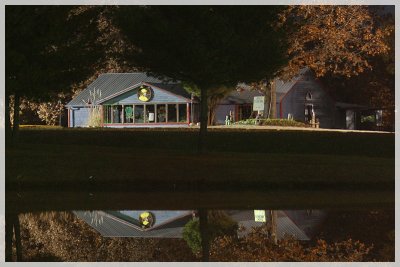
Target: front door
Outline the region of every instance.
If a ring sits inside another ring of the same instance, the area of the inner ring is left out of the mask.
[[[346,110],[346,129],[354,130],[355,128],[355,112],[352,110]]]

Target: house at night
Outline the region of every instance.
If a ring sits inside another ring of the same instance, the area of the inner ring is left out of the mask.
[[[179,82],[166,81],[150,76],[145,73],[107,73],[101,75],[92,83],[66,105],[68,112],[68,127],[87,127],[91,106],[99,106],[101,114],[101,127],[188,127],[191,123],[196,124],[199,120],[199,101],[188,93]],[[382,111],[377,109],[373,110],[363,106],[339,102],[331,97],[320,82],[314,78],[312,72],[305,68],[299,74],[289,81],[275,80],[276,88],[276,118],[285,119],[291,118],[303,122],[309,122],[313,113],[319,122],[319,128],[342,129],[361,129],[362,116],[367,116],[378,126],[382,119]],[[225,124],[226,115],[230,115],[234,122],[250,118],[254,118],[256,114],[253,110],[253,100],[255,96],[262,96],[262,92],[255,90],[250,90],[249,86],[244,85],[238,90],[234,90],[215,107],[215,124]],[[101,92],[96,98],[95,103],[91,103],[90,94],[96,91]],[[265,115],[269,107],[265,107],[264,113]]]
[[[101,111],[101,125],[104,127],[146,127],[157,126],[162,127],[175,126],[187,126],[192,122],[197,119],[198,115],[195,107],[197,103],[185,89],[178,82],[164,81],[148,75],[145,73],[107,73],[101,75],[77,96],[69,102],[66,106],[68,110],[68,127],[87,127],[88,125],[90,106],[93,105],[99,106]],[[102,92],[97,97],[96,103],[90,103],[91,99],[90,94],[96,91]]]

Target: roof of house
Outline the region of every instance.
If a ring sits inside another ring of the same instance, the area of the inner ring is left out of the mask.
[[[221,104],[240,104],[253,103],[254,96],[261,96],[264,94],[256,90],[251,90],[245,89],[241,91],[235,90],[228,94],[220,103]]]
[[[190,99],[190,95],[180,84],[176,82],[166,81],[161,80],[155,77],[149,75],[143,72],[139,72],[137,73],[108,73],[102,74],[78,95],[69,102],[66,106],[85,106],[89,98],[91,92],[95,89],[101,91],[101,98],[97,101],[102,103],[102,100],[107,99],[115,95],[116,96],[130,88],[134,88],[138,86],[142,83],[147,83],[168,91],[174,94],[182,96]]]
[[[243,90],[236,90],[232,91],[229,95],[222,100],[220,104],[246,104],[253,103],[254,96],[262,96],[263,94],[262,92],[257,90],[253,90],[252,87],[244,83],[239,83],[237,87]],[[290,80],[286,81],[278,79],[275,79],[276,85],[276,98],[278,103],[286,93],[305,75],[306,75],[309,70],[308,68],[304,68],[300,70],[299,74],[294,77]]]
[[[183,226],[188,222],[191,217],[191,212],[182,213],[181,215],[164,222],[158,226],[155,226],[146,230],[141,229],[141,227],[130,221],[119,218],[111,212],[103,211],[95,211],[91,212],[85,211],[74,211],[75,215],[79,218],[83,220],[89,225],[98,231],[102,236],[109,237],[146,237],[169,238],[181,238],[182,236]],[[168,213],[168,210],[163,212]]]

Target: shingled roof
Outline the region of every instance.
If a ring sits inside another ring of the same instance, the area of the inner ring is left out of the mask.
[[[134,88],[144,82],[158,87],[176,94],[190,99],[190,94],[186,92],[182,86],[178,82],[164,81],[157,78],[149,75],[143,72],[139,72],[135,73],[108,73],[102,74],[78,95],[65,106],[86,106],[85,102],[88,100],[90,91],[99,89],[101,92],[101,99],[97,102],[102,102],[103,99],[107,99],[113,95],[117,95],[122,92],[130,88]]]
[[[220,104],[248,104],[253,103],[254,96],[261,96],[264,94],[257,90],[252,90],[252,87],[244,83],[239,83],[237,87],[242,90],[235,90],[230,93],[222,100]],[[276,99],[278,103],[281,101],[283,96],[301,79],[309,72],[309,68],[304,68],[300,70],[299,74],[295,76],[290,80],[284,81],[286,80],[275,79],[276,85]]]
[[[175,218],[164,223],[157,227],[154,227],[146,231],[140,229],[140,227],[129,221],[118,218],[109,211],[94,211],[90,212],[86,211],[74,211],[75,215],[97,230],[102,236],[109,237],[135,237],[180,238],[182,237],[183,227],[191,218],[191,211],[186,212],[182,211],[180,216],[176,216]],[[99,221],[94,220],[93,217],[97,217]],[[163,212],[168,213],[168,210]]]

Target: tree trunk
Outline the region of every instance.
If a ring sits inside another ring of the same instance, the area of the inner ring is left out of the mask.
[[[18,214],[14,214],[13,218],[14,230],[16,243],[16,247],[17,261],[20,262],[22,261],[22,246],[20,228],[20,223],[19,219]]]
[[[13,126],[12,137],[13,143],[16,143],[18,139],[19,134],[19,130],[20,116],[19,117],[20,109],[20,97],[19,93],[16,92],[14,96],[14,113]]]
[[[205,148],[207,132],[208,114],[207,92],[207,91],[206,87],[201,87],[200,111],[200,129],[198,139],[198,153],[200,154],[204,153],[206,148]]]
[[[5,220],[5,261],[7,262],[11,262],[12,260],[12,249],[13,229],[13,222],[12,215],[6,213]]]
[[[11,124],[10,115],[10,96],[6,94],[5,97],[5,138],[6,144],[9,144],[11,140],[12,136]]]
[[[276,105],[276,83],[274,79],[271,83],[271,112],[270,110],[271,118],[273,119],[277,118]]]
[[[275,210],[271,210],[271,237],[275,245],[277,245],[277,211]]]
[[[200,227],[200,231],[202,250],[202,261],[204,262],[208,262],[209,260],[209,240],[208,221],[208,214],[207,210],[203,209],[200,209],[199,211]]]

